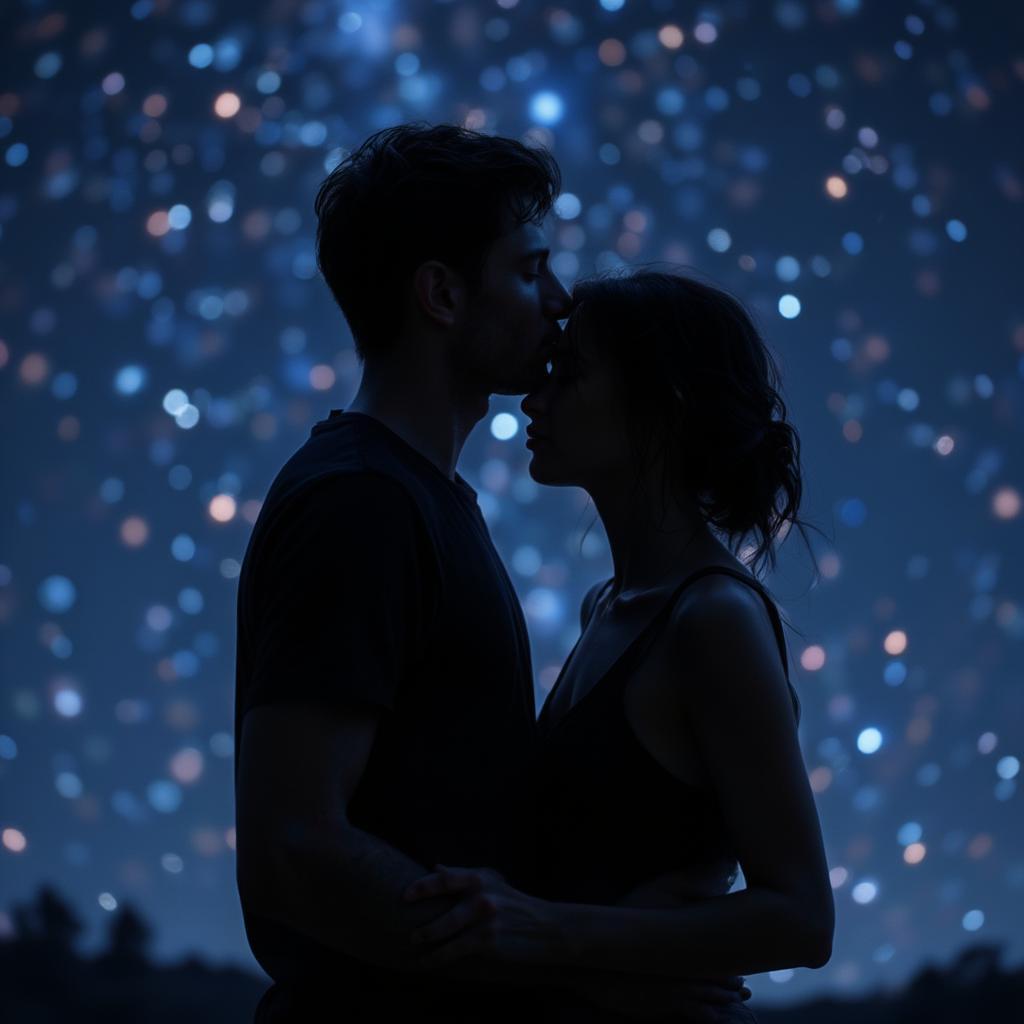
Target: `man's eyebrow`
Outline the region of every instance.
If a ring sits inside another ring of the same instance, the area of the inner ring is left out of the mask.
[[[535,257],[540,256],[546,257],[550,255],[550,248],[546,247],[539,247],[530,250],[522,255],[520,258],[520,262],[524,262]]]

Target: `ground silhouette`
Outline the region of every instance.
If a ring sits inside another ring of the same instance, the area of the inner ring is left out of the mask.
[[[0,1021],[24,1024],[79,1021],[112,1024],[158,1024],[188,1020],[190,1024],[240,1024],[251,1021],[256,1004],[269,982],[265,977],[237,968],[214,968],[193,955],[174,965],[155,965],[147,953],[153,930],[129,902],[122,903],[109,919],[106,948],[93,958],[82,957],[75,947],[83,926],[69,903],[51,886],[40,886],[32,902],[12,906],[13,934],[0,941]],[[1012,1020],[1024,1001],[1024,965],[1008,971],[1001,966],[1002,945],[978,944],[964,949],[948,968],[925,967],[902,991],[863,996],[855,1000],[820,999],[783,1009],[756,1009],[762,1024],[969,1024]]]

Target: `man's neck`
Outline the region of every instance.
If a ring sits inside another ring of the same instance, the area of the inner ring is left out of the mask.
[[[346,411],[367,414],[382,423],[428,459],[450,479],[454,479],[457,463],[468,434],[488,410],[488,396],[484,394],[467,395],[458,391],[447,372],[438,367],[390,363],[365,367],[360,387]]]

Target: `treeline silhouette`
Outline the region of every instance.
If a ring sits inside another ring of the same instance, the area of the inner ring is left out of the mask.
[[[13,935],[0,942],[0,1021],[11,1024],[46,1024],[78,1021],[111,1024],[144,1024],[220,1022],[228,1024],[252,1021],[254,1010],[269,981],[241,968],[213,968],[194,955],[170,967],[151,963],[147,953],[153,930],[129,902],[122,902],[109,919],[106,948],[92,959],[81,956],[74,946],[84,926],[71,907],[52,886],[41,886],[32,903],[12,906]]]
[[[40,886],[32,903],[12,906],[13,934],[0,939],[0,1021],[12,1024],[46,1024],[71,1021],[144,1024],[188,1020],[189,1024],[249,1022],[269,979],[238,968],[216,968],[191,955],[176,965],[155,965],[147,955],[153,930],[128,902],[121,903],[110,919],[106,948],[92,959],[81,956],[75,948],[83,927],[73,909],[52,886]],[[925,967],[903,990],[848,999],[819,999],[782,1009],[755,1009],[762,1024],[968,1024],[1019,1020],[1024,999],[1024,966],[1011,970],[1002,969],[1002,944],[978,944],[964,949],[948,968]]]

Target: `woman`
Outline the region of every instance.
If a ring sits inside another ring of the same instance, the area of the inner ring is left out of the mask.
[[[542,387],[524,398],[531,474],[539,483],[582,486],[593,499],[609,539],[615,574],[590,590],[583,601],[580,637],[541,711],[540,806],[542,874],[535,894],[520,893],[489,869],[445,868],[413,885],[409,898],[463,890],[465,899],[415,936],[438,965],[471,954],[505,960],[649,976],[653,991],[670,979],[724,977],[800,966],[821,967],[830,957],[835,914],[818,820],[798,742],[799,702],[789,682],[785,641],[778,611],[761,583],[734,554],[744,537],[758,540],[750,564],[775,563],[773,543],[795,521],[801,495],[798,436],[786,419],[775,363],[742,305],[714,287],[678,274],[642,272],[576,284],[571,317]],[[583,998],[565,1001],[563,1019],[636,1019],[640,1012],[572,1017],[586,1005]],[[748,1007],[732,1001],[722,1019],[752,1020]],[[740,866],[747,888],[729,892]]]

